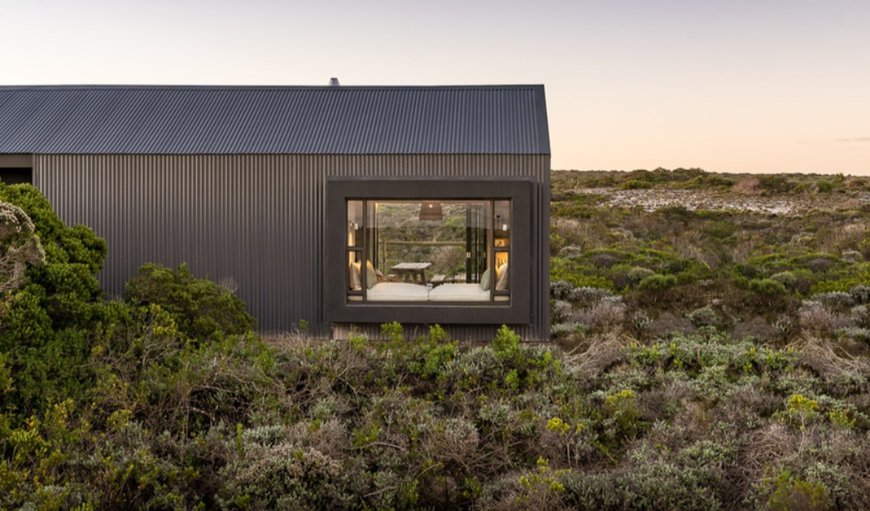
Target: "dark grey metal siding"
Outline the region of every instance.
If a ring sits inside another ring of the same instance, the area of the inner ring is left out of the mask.
[[[378,87],[77,86],[0,86],[0,153],[87,154],[549,154],[550,150],[543,85],[499,85],[495,86]]]
[[[372,155],[368,156],[258,155],[34,155],[34,184],[43,191],[65,222],[86,224],[109,241],[109,253],[101,279],[108,293],[121,294],[124,283],[142,263],[151,261],[173,266],[186,261],[194,273],[218,281],[229,278],[238,283],[238,292],[264,331],[287,331],[303,319],[309,321],[317,334],[329,333],[322,314],[322,271],[326,176],[475,178],[510,176],[527,177],[535,181],[532,221],[533,266],[532,285],[532,325],[517,329],[526,339],[542,340],[548,337],[549,182],[549,155]],[[451,333],[461,339],[488,340],[494,331],[493,326],[449,327]]]

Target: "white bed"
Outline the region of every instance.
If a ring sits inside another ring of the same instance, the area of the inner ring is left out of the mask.
[[[429,291],[428,300],[435,302],[468,302],[489,301],[490,297],[490,292],[482,289],[478,283],[450,283],[438,286]]]
[[[368,301],[390,301],[413,302],[424,302],[429,300],[429,288],[423,285],[408,283],[398,283],[383,282],[378,283],[368,290],[366,296]]]

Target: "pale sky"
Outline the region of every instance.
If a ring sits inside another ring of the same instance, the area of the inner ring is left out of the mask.
[[[725,172],[839,172],[870,175],[870,1],[617,0],[583,1],[432,1],[154,0],[0,0],[0,84],[227,84],[324,85],[335,75],[346,85],[411,85],[543,83],[547,94],[553,169],[616,169],[696,167]]]

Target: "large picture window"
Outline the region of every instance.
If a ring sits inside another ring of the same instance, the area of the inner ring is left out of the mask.
[[[510,302],[510,265],[511,201],[498,199],[448,200],[427,198],[415,200],[379,199],[347,200],[347,298],[349,305],[370,302],[413,302],[422,304],[464,303],[506,305]]]
[[[526,324],[530,322],[530,273],[533,257],[531,250],[531,182],[522,180],[388,180],[332,178],[327,181],[327,225],[324,270],[326,320],[334,322],[382,322],[433,323]]]

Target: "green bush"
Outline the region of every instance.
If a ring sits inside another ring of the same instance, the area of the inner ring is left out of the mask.
[[[625,190],[644,189],[649,189],[653,188],[653,183],[645,181],[635,179],[633,180],[629,180],[621,184],[620,188]]]
[[[20,207],[33,222],[45,252],[47,263],[60,263],[85,264],[94,275],[101,269],[107,250],[105,241],[95,235],[92,230],[84,226],[66,226],[53,210],[50,204],[35,187],[28,185],[18,185],[8,186],[0,183],[0,202],[8,202]]]
[[[794,476],[787,470],[782,470],[774,482],[774,490],[767,502],[768,509],[779,511],[786,511],[795,509],[814,510],[822,510],[831,509],[832,505],[829,495],[829,490],[825,485],[819,482],[812,482]]]
[[[401,343],[404,339],[404,330],[401,324],[397,321],[393,321],[388,323],[385,323],[380,326],[381,332],[384,338],[394,343]]]
[[[638,285],[639,290],[647,292],[654,292],[666,290],[677,285],[677,278],[672,275],[667,275],[655,274],[646,277],[641,280]]]
[[[817,182],[817,189],[819,193],[828,193],[834,190],[835,186],[833,182],[829,181],[822,180]]]
[[[496,353],[504,355],[511,355],[517,352],[520,348],[521,337],[505,325],[502,325],[497,332],[492,341],[492,348]]]
[[[793,271],[784,271],[775,274],[770,277],[770,279],[780,283],[786,288],[792,290],[796,288],[798,282],[798,278]]]
[[[248,441],[249,435],[245,435],[241,456],[223,468],[221,475],[226,484],[219,491],[218,501],[223,509],[233,510],[238,509],[264,510],[281,509],[346,509],[352,507],[348,490],[352,481],[350,475],[345,473],[340,462],[314,448],[286,442],[265,445]]]
[[[774,297],[784,295],[788,292],[785,286],[781,283],[772,279],[752,279],[749,283],[750,290],[760,295],[767,297]]]
[[[695,327],[714,326],[718,321],[717,313],[709,306],[705,306],[691,312],[688,316],[689,319]]]
[[[791,192],[795,189],[796,184],[784,175],[774,174],[768,175],[760,175],[757,177],[760,187],[765,194],[773,195],[774,194],[785,194]]]
[[[101,268],[106,251],[105,242],[83,226],[67,227],[57,216],[46,199],[31,185],[6,186],[0,183],[0,200],[18,206],[31,220],[45,254],[44,264],[28,267],[24,279],[17,288],[0,295],[0,352],[7,354],[7,361],[14,375],[13,390],[7,398],[7,407],[24,416],[47,409],[50,402],[57,403],[69,397],[78,398],[91,383],[93,377],[87,363],[91,342],[102,335],[102,327],[106,319],[106,309],[95,273]]]
[[[209,280],[195,278],[184,263],[175,270],[149,263],[142,266],[136,275],[128,281],[125,287],[124,298],[127,303],[137,307],[156,305],[171,315],[176,322],[181,333],[191,339],[204,340],[225,335],[237,335],[246,333],[254,328],[254,320],[246,311],[243,302],[230,291]]]

